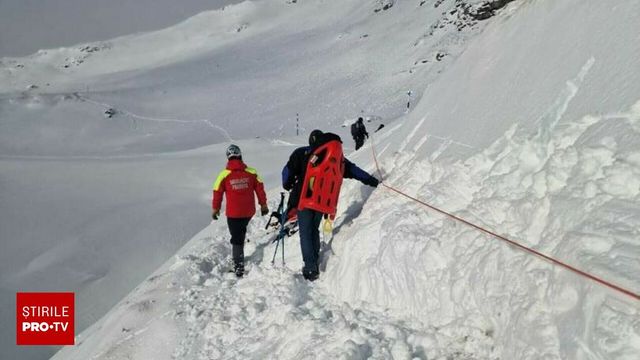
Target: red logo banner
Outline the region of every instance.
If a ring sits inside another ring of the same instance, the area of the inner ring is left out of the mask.
[[[16,293],[17,345],[74,345],[74,293],[70,292],[48,293],[41,292],[37,293]]]

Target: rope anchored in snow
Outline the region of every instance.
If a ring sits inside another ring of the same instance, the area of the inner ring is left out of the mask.
[[[373,135],[371,137],[371,149],[375,165],[380,178],[380,184],[389,190],[407,198],[437,212],[494,237],[528,253],[535,255],[556,265],[560,266],[577,274],[587,278],[609,288],[624,294],[636,300],[640,301],[640,295],[629,290],[593,275],[538,251],[514,241],[476,224],[431,205],[387,184],[383,179],[381,170],[378,161],[375,149]]]

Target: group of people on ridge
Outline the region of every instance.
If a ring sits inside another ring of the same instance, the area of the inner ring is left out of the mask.
[[[355,179],[369,186],[377,187],[379,180],[346,159],[342,152],[342,140],[338,135],[314,129],[310,134],[308,146],[300,147],[293,151],[282,171],[282,187],[290,192],[287,207],[288,218],[297,218],[302,256],[304,264],[302,274],[305,279],[313,281],[319,277],[319,260],[320,244],[319,225],[324,216],[335,217],[340,188],[343,178]],[[231,235],[232,253],[235,276],[242,277],[244,273],[244,246],[247,226],[256,211],[255,196],[257,196],[262,216],[267,215],[269,211],[263,182],[256,170],[243,163],[240,147],[231,144],[226,151],[228,162],[226,168],[220,172],[214,184],[212,206],[212,216],[214,220],[219,219],[223,196],[226,196],[226,212],[228,228]]]

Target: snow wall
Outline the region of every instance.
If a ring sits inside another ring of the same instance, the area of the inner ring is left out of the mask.
[[[541,1],[522,1],[472,41],[458,60],[434,83],[429,85],[418,106],[397,126],[377,133],[375,141],[385,182],[427,202],[636,292],[640,291],[640,58],[639,25],[640,3],[633,1]],[[344,301],[373,303],[384,309],[393,309],[440,328],[463,323],[497,339],[502,359],[631,359],[638,355],[640,314],[639,302],[523,252],[463,224],[429,210],[390,191],[377,190],[369,198],[360,214],[334,245],[337,255],[326,267],[335,295]],[[354,158],[360,161],[372,157],[369,150]],[[347,192],[356,192],[359,185],[349,185]]]

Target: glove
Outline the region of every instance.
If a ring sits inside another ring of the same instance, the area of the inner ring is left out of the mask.
[[[212,216],[213,220],[218,220],[220,214],[220,210],[218,209],[214,209],[212,213]]]
[[[261,215],[264,216],[268,214],[269,212],[268,206],[266,205],[262,205],[261,208]]]
[[[376,178],[372,176],[367,180],[368,181],[364,184],[371,186],[375,188],[379,185],[379,180]]]

